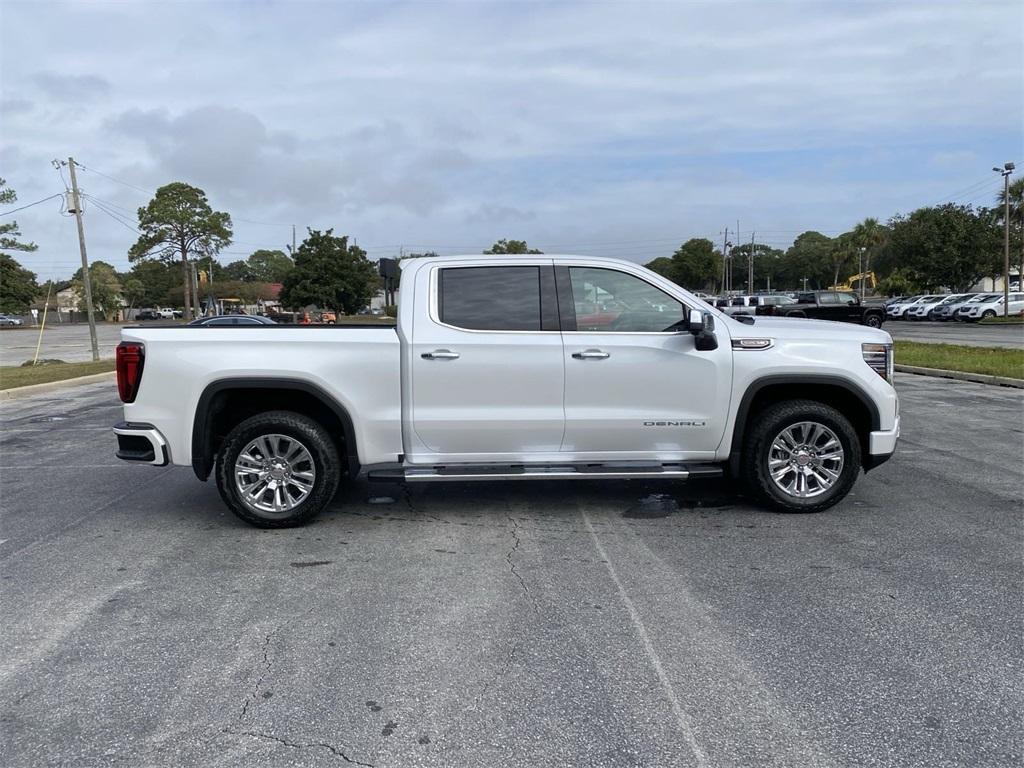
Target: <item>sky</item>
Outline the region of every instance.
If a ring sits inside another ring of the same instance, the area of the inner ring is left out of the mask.
[[[281,248],[310,227],[351,236],[374,259],[406,252],[475,253],[501,238],[523,239],[547,252],[616,256],[642,262],[669,254],[690,237],[760,242],[784,248],[803,230],[838,234],[868,216],[880,219],[942,202],[991,204],[1002,182],[991,166],[1013,160],[1024,173],[1024,2],[722,2],[602,3],[540,2],[57,2],[0,0],[0,172],[24,205],[63,191],[66,182],[50,161],[75,156],[86,200],[85,226],[89,256],[125,269],[137,211],[162,184],[181,180],[203,188],[214,208],[232,214],[235,237],[219,260],[240,260],[258,248]],[[14,255],[42,279],[69,277],[80,263],[75,223],[54,199],[15,214],[25,239],[38,243],[38,252]]]

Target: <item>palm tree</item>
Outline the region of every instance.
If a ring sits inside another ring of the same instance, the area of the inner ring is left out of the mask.
[[[1009,185],[1009,214],[1011,233],[1011,237],[1015,236],[1019,238],[1021,247],[1020,260],[1018,267],[1018,280],[1019,288],[1024,290],[1024,285],[1020,284],[1024,277],[1024,177],[1015,181]],[[999,192],[998,199],[999,204],[997,212],[997,219],[1000,224],[1004,223],[1006,192],[1005,188]]]
[[[866,261],[865,272],[871,272],[871,256],[885,244],[888,238],[889,230],[875,218],[869,217],[856,225],[852,231],[853,239],[857,246],[865,249]]]

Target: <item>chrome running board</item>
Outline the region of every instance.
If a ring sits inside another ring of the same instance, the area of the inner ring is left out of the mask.
[[[399,466],[391,465],[386,468],[368,468],[367,476],[370,481],[398,482],[452,482],[508,480],[629,479],[680,479],[721,477],[724,471],[720,465],[673,463],[610,462],[587,464],[487,465],[467,464],[428,466]]]

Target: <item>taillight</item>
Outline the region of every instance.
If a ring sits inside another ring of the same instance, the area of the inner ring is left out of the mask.
[[[116,371],[119,396],[123,402],[130,403],[135,400],[141,381],[145,356],[143,344],[135,342],[121,342],[116,349]]]

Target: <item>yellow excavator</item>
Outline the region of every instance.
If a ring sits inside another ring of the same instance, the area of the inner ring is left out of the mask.
[[[876,286],[876,274],[872,271],[868,271],[853,275],[841,284],[830,286],[829,290],[838,291],[854,291],[860,288],[859,282],[863,280],[866,288],[873,291]]]

